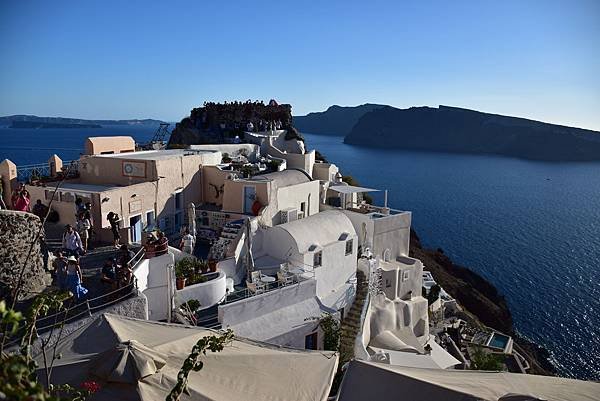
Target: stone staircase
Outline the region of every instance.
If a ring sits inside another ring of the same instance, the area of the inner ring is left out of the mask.
[[[362,311],[368,292],[368,282],[365,275],[361,270],[357,270],[357,290],[354,302],[351,308],[342,321],[340,331],[340,361],[339,366],[342,366],[354,357],[354,348],[355,340],[361,328],[361,317]]]

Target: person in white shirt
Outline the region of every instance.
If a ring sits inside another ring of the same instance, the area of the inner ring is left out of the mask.
[[[189,229],[186,229],[180,243],[180,249],[184,252],[191,254],[193,253],[195,243],[195,239],[193,235],[191,235]]]
[[[63,247],[69,255],[74,256],[78,258],[83,252],[83,246],[80,235],[75,231],[71,225],[67,225],[66,230],[64,234],[62,239],[62,243]]]

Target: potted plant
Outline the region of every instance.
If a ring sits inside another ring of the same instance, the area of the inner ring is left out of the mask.
[[[185,286],[187,277],[189,277],[193,271],[193,260],[190,258],[183,258],[175,263],[176,286],[177,290],[182,290]]]

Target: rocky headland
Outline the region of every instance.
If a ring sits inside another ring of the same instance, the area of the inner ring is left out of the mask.
[[[282,129],[292,129],[292,123],[291,104],[279,104],[273,99],[267,104],[256,101],[215,103],[207,102],[201,107],[191,109],[190,116],[182,119],[176,126],[171,134],[168,146],[172,148],[196,144],[207,144],[232,142],[237,139],[244,140],[244,131],[248,130],[248,124],[252,123],[252,131],[261,131],[269,129],[269,123],[275,122],[279,123]]]
[[[600,132],[578,128],[546,123],[527,119],[488,113],[448,106],[430,107],[413,107],[406,109],[400,109],[389,106],[366,104],[361,106],[349,107],[332,106],[325,112],[311,113],[306,116],[294,117],[294,122],[302,133],[345,135],[344,142],[348,144],[382,148],[438,152],[497,155],[533,160],[558,162],[577,161],[600,161]]]

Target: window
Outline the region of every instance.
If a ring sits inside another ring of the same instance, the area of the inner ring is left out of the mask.
[[[316,332],[305,336],[305,349],[316,350],[318,345],[317,342],[318,340],[318,336]]]
[[[155,224],[155,216],[154,211],[150,211],[146,212],[146,223],[147,227],[153,227]]]
[[[54,199],[57,200],[59,199],[59,194],[61,194],[57,192],[55,195],[54,190],[45,190],[45,200],[50,201],[54,194]]]
[[[402,280],[405,281],[409,280],[410,276],[410,272],[407,270],[403,271],[403,273]]]
[[[183,205],[182,192],[178,192],[174,194],[175,200],[175,209],[178,210],[182,209]]]
[[[391,286],[391,282],[390,280],[386,278],[385,281],[385,286],[386,288],[390,288]]]
[[[313,267],[318,267],[322,266],[322,251],[319,251],[314,254],[313,265]]]
[[[61,202],[75,202],[75,197],[73,193],[67,192],[61,192],[60,194],[60,198]]]
[[[351,239],[346,241],[345,255],[349,255],[353,253],[353,240]]]
[[[300,206],[300,210],[303,212],[304,212],[306,207],[306,203],[305,202],[301,202]]]

